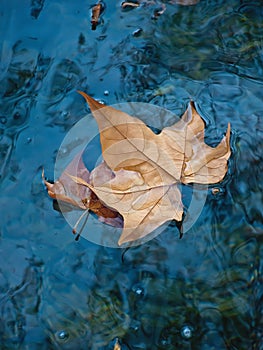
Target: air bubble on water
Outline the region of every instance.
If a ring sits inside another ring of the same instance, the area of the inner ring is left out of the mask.
[[[181,332],[181,336],[185,339],[190,339],[193,335],[193,328],[190,326],[186,325],[182,327]]]
[[[68,154],[68,150],[67,147],[64,147],[60,149],[60,153],[63,155],[64,155]]]
[[[70,114],[68,111],[62,111],[61,114],[62,118],[66,119],[69,118]]]
[[[137,288],[135,291],[136,294],[139,295],[143,295],[144,294],[144,290],[141,288]]]
[[[144,290],[141,286],[137,285],[132,288],[132,289],[134,293],[138,296],[143,296],[144,294]]]
[[[64,341],[68,339],[69,337],[69,335],[67,331],[65,330],[61,330],[57,332],[56,335],[56,336],[58,340],[62,340]]]

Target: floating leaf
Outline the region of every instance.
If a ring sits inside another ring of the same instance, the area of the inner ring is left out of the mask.
[[[95,30],[97,26],[99,23],[100,18],[101,14],[103,11],[103,5],[100,1],[99,3],[93,6],[91,10],[92,11],[91,18],[92,30]]]
[[[110,181],[114,175],[104,162],[101,164],[90,173],[85,166],[82,159],[82,152],[79,152],[73,159],[63,172],[58,180],[53,184],[45,180],[44,171],[42,173],[42,177],[48,191],[50,197],[62,203],[66,203],[83,210],[90,210],[97,215],[101,221],[116,227],[122,227],[122,218],[118,212],[104,205],[92,191],[90,191],[88,187],[84,185],[76,183],[71,177],[74,175],[86,182],[93,184],[93,178],[96,177],[96,181],[104,183],[106,181]]]
[[[112,172],[113,176],[110,180],[103,182],[100,176],[93,176],[92,183],[77,176],[70,177],[77,183],[88,187],[106,207],[113,209],[122,215],[124,222],[123,231],[118,244],[137,240],[144,237],[164,223],[170,220],[182,221],[183,207],[180,191],[178,187],[179,183],[189,184],[193,182],[203,184],[210,184],[220,182],[225,176],[227,169],[227,161],[230,155],[230,124],[228,127],[226,135],[217,147],[210,147],[204,143],[204,122],[196,110],[193,102],[190,103],[188,108],[180,120],[170,127],[165,128],[158,136],[140,120],[114,108],[103,105],[84,93],[80,92],[85,98],[98,124],[103,157],[105,162]]]

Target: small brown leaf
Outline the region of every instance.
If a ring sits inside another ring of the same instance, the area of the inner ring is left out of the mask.
[[[131,8],[135,8],[140,6],[141,5],[137,2],[125,1],[123,3],[122,1],[121,7],[124,9]]]
[[[94,193],[90,191],[86,185],[89,180],[92,184],[93,182],[92,178],[96,175],[97,181],[110,181],[113,176],[112,171],[103,163],[96,168],[89,175],[89,172],[85,166],[82,159],[82,152],[79,152],[69,164],[63,172],[58,180],[53,184],[45,180],[44,175],[44,170],[42,173],[42,177],[48,191],[49,196],[53,199],[66,203],[84,210],[89,209],[101,218],[101,221],[116,227],[122,227],[123,221],[121,215],[114,210],[109,208],[102,203]],[[81,179],[83,183],[78,183],[72,179],[74,176]]]
[[[47,188],[49,196],[54,199],[62,201],[82,209],[87,209],[87,204],[83,201],[88,202],[90,197],[90,190],[85,186],[80,186],[70,179],[67,175],[69,173],[78,176],[87,181],[89,181],[89,173],[84,164],[82,160],[82,151],[76,155],[72,161],[66,168],[63,172],[58,180],[53,184],[45,180],[44,175],[44,169],[42,175],[43,180]]]
[[[103,8],[102,4],[100,3],[97,4],[93,6],[91,11],[92,11],[91,19],[92,29],[95,30],[99,22],[100,16],[102,12]]]

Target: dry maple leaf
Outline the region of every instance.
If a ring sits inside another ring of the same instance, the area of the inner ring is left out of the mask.
[[[100,221],[116,227],[122,227],[123,222],[122,218],[118,212],[105,206],[91,190],[86,186],[81,185],[72,180],[71,176],[77,176],[92,184],[93,184],[92,178],[96,177],[97,181],[101,181],[103,183],[106,181],[110,181],[114,176],[111,170],[103,162],[90,173],[85,166],[82,159],[82,151],[76,155],[63,172],[58,180],[53,184],[45,180],[44,171],[42,172],[42,176],[44,183],[46,186],[50,197],[57,200],[59,204],[66,203],[83,210],[90,210],[98,216]],[[77,222],[77,224],[79,223],[83,216],[83,214]],[[75,230],[76,224],[72,232],[76,233]],[[61,211],[63,211],[62,207],[60,206]]]
[[[44,171],[42,173],[42,178],[47,188],[49,196],[54,199],[61,201],[82,209],[87,209],[87,203],[89,202],[91,191],[87,187],[78,185],[77,183],[70,178],[67,174],[75,175],[89,181],[89,177],[90,175],[82,160],[82,152],[79,152],[70,163],[63,172],[58,180],[53,184],[45,180]]]
[[[183,205],[181,199],[181,194],[178,186],[180,182],[187,184],[193,182],[204,184],[216,183],[222,180],[227,170],[227,161],[230,155],[230,124],[228,127],[226,135],[217,147],[210,147],[204,143],[204,123],[194,106],[192,101],[180,120],[172,126],[164,128],[161,133],[157,135],[140,120],[114,108],[103,105],[84,93],[79,92],[86,100],[99,127],[103,158],[107,165],[112,171],[114,176],[110,180],[103,183],[94,176],[92,184],[80,177],[71,176],[71,178],[79,184],[86,186],[104,203],[106,207],[114,209],[122,215],[124,222],[122,233],[118,244],[134,241],[144,237],[169,220],[181,221],[183,214]]]

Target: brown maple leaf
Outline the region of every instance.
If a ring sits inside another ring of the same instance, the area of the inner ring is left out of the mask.
[[[122,227],[123,222],[122,218],[118,212],[105,206],[98,198],[95,193],[91,191],[88,187],[77,183],[76,181],[72,180],[71,176],[75,176],[83,179],[93,185],[93,178],[96,177],[97,181],[103,183],[111,180],[114,176],[112,172],[105,163],[102,163],[98,166],[90,173],[84,164],[82,158],[83,151],[80,151],[73,159],[65,169],[58,180],[53,184],[45,180],[44,171],[42,173],[42,178],[47,189],[50,197],[58,201],[60,210],[63,212],[63,208],[62,203],[66,203],[77,208],[88,211],[90,210],[98,216],[100,221],[116,227]],[[72,232],[76,233],[76,224]],[[78,219],[77,224],[79,223],[83,216],[82,214],[79,221]]]
[[[47,189],[49,196],[54,199],[64,202],[81,209],[86,209],[89,207],[87,205],[90,199],[91,192],[86,186],[82,186],[78,184],[69,177],[68,174],[74,175],[82,178],[89,182],[90,175],[82,160],[82,152],[79,152],[73,159],[70,163],[62,173],[59,179],[53,184],[45,180],[44,169],[42,173],[42,178]]]
[[[221,181],[227,172],[227,161],[230,155],[230,124],[225,136],[217,147],[210,147],[204,143],[204,123],[194,106],[192,101],[180,120],[172,126],[164,128],[161,133],[157,135],[140,120],[114,108],[103,105],[84,93],[79,92],[86,100],[98,124],[103,157],[107,165],[111,169],[113,176],[110,180],[104,182],[94,176],[92,184],[84,179],[77,176],[70,176],[74,181],[89,188],[105,206],[118,212],[122,215],[124,222],[123,230],[118,244],[134,241],[144,237],[169,220],[181,221],[183,214],[183,205],[181,199],[181,194],[178,186],[180,182],[186,184],[193,182],[204,184],[212,184]]]

